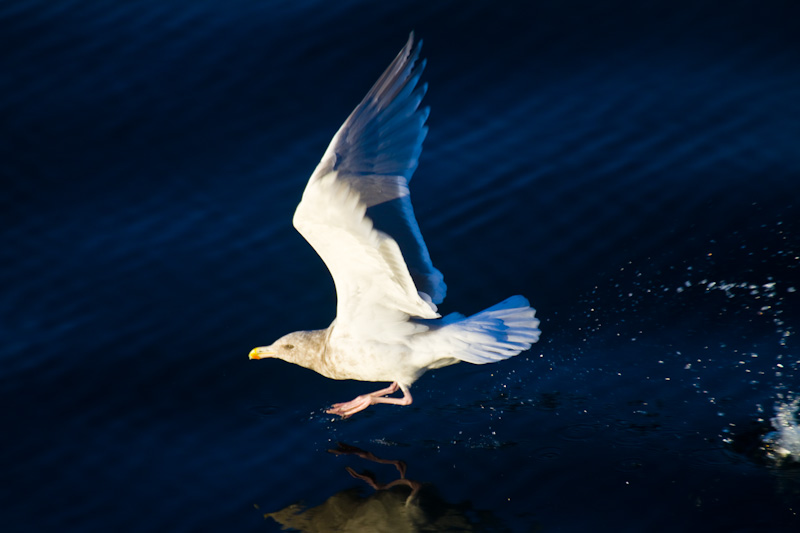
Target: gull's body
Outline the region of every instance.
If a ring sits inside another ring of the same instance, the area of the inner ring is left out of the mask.
[[[529,348],[539,338],[538,321],[524,296],[515,296],[467,319],[458,313],[440,317],[435,306],[443,301],[447,289],[441,273],[433,266],[410,204],[408,183],[416,167],[426,130],[427,109],[419,107],[427,85],[417,85],[425,63],[418,60],[421,42],[414,46],[413,33],[407,44],[338,131],[308,182],[293,219],[294,226],[321,256],[335,281],[337,296],[337,317],[326,330],[292,332],[269,346],[253,349],[250,358],[276,357],[304,366],[332,379],[349,379],[393,383],[389,387],[335,406],[327,412],[347,416],[376,403],[411,404],[410,385],[426,371],[463,361],[480,364],[503,360]],[[399,388],[403,391],[403,398],[387,397]]]

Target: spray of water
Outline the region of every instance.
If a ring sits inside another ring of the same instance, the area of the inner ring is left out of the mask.
[[[800,397],[777,403],[775,415],[770,421],[774,430],[766,434],[763,438],[764,448],[769,458],[779,463],[800,462],[800,422],[798,418],[800,414]]]

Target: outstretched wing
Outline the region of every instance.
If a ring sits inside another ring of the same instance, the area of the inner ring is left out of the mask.
[[[415,46],[413,32],[406,45],[337,132],[309,181],[294,216],[294,225],[321,257],[330,271],[337,289],[337,325],[357,325],[378,335],[388,333],[385,326],[416,327],[407,321],[407,317],[437,318],[435,303],[441,302],[447,290],[441,273],[433,267],[411,207],[408,183],[415,169],[427,129],[424,125],[429,109],[419,107],[427,86],[417,84],[426,63],[418,60],[421,42]]]

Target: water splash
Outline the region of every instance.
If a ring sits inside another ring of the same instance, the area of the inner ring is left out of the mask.
[[[764,448],[769,458],[779,463],[800,462],[800,419],[800,395],[790,401],[780,403],[776,405],[776,415],[770,421],[775,430],[766,434],[763,438]]]

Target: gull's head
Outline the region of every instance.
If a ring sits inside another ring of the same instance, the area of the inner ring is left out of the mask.
[[[308,342],[307,338],[309,332],[302,331],[288,334],[282,337],[269,346],[265,346],[253,348],[249,354],[249,359],[277,358],[292,362],[294,360],[297,353],[301,352]]]

